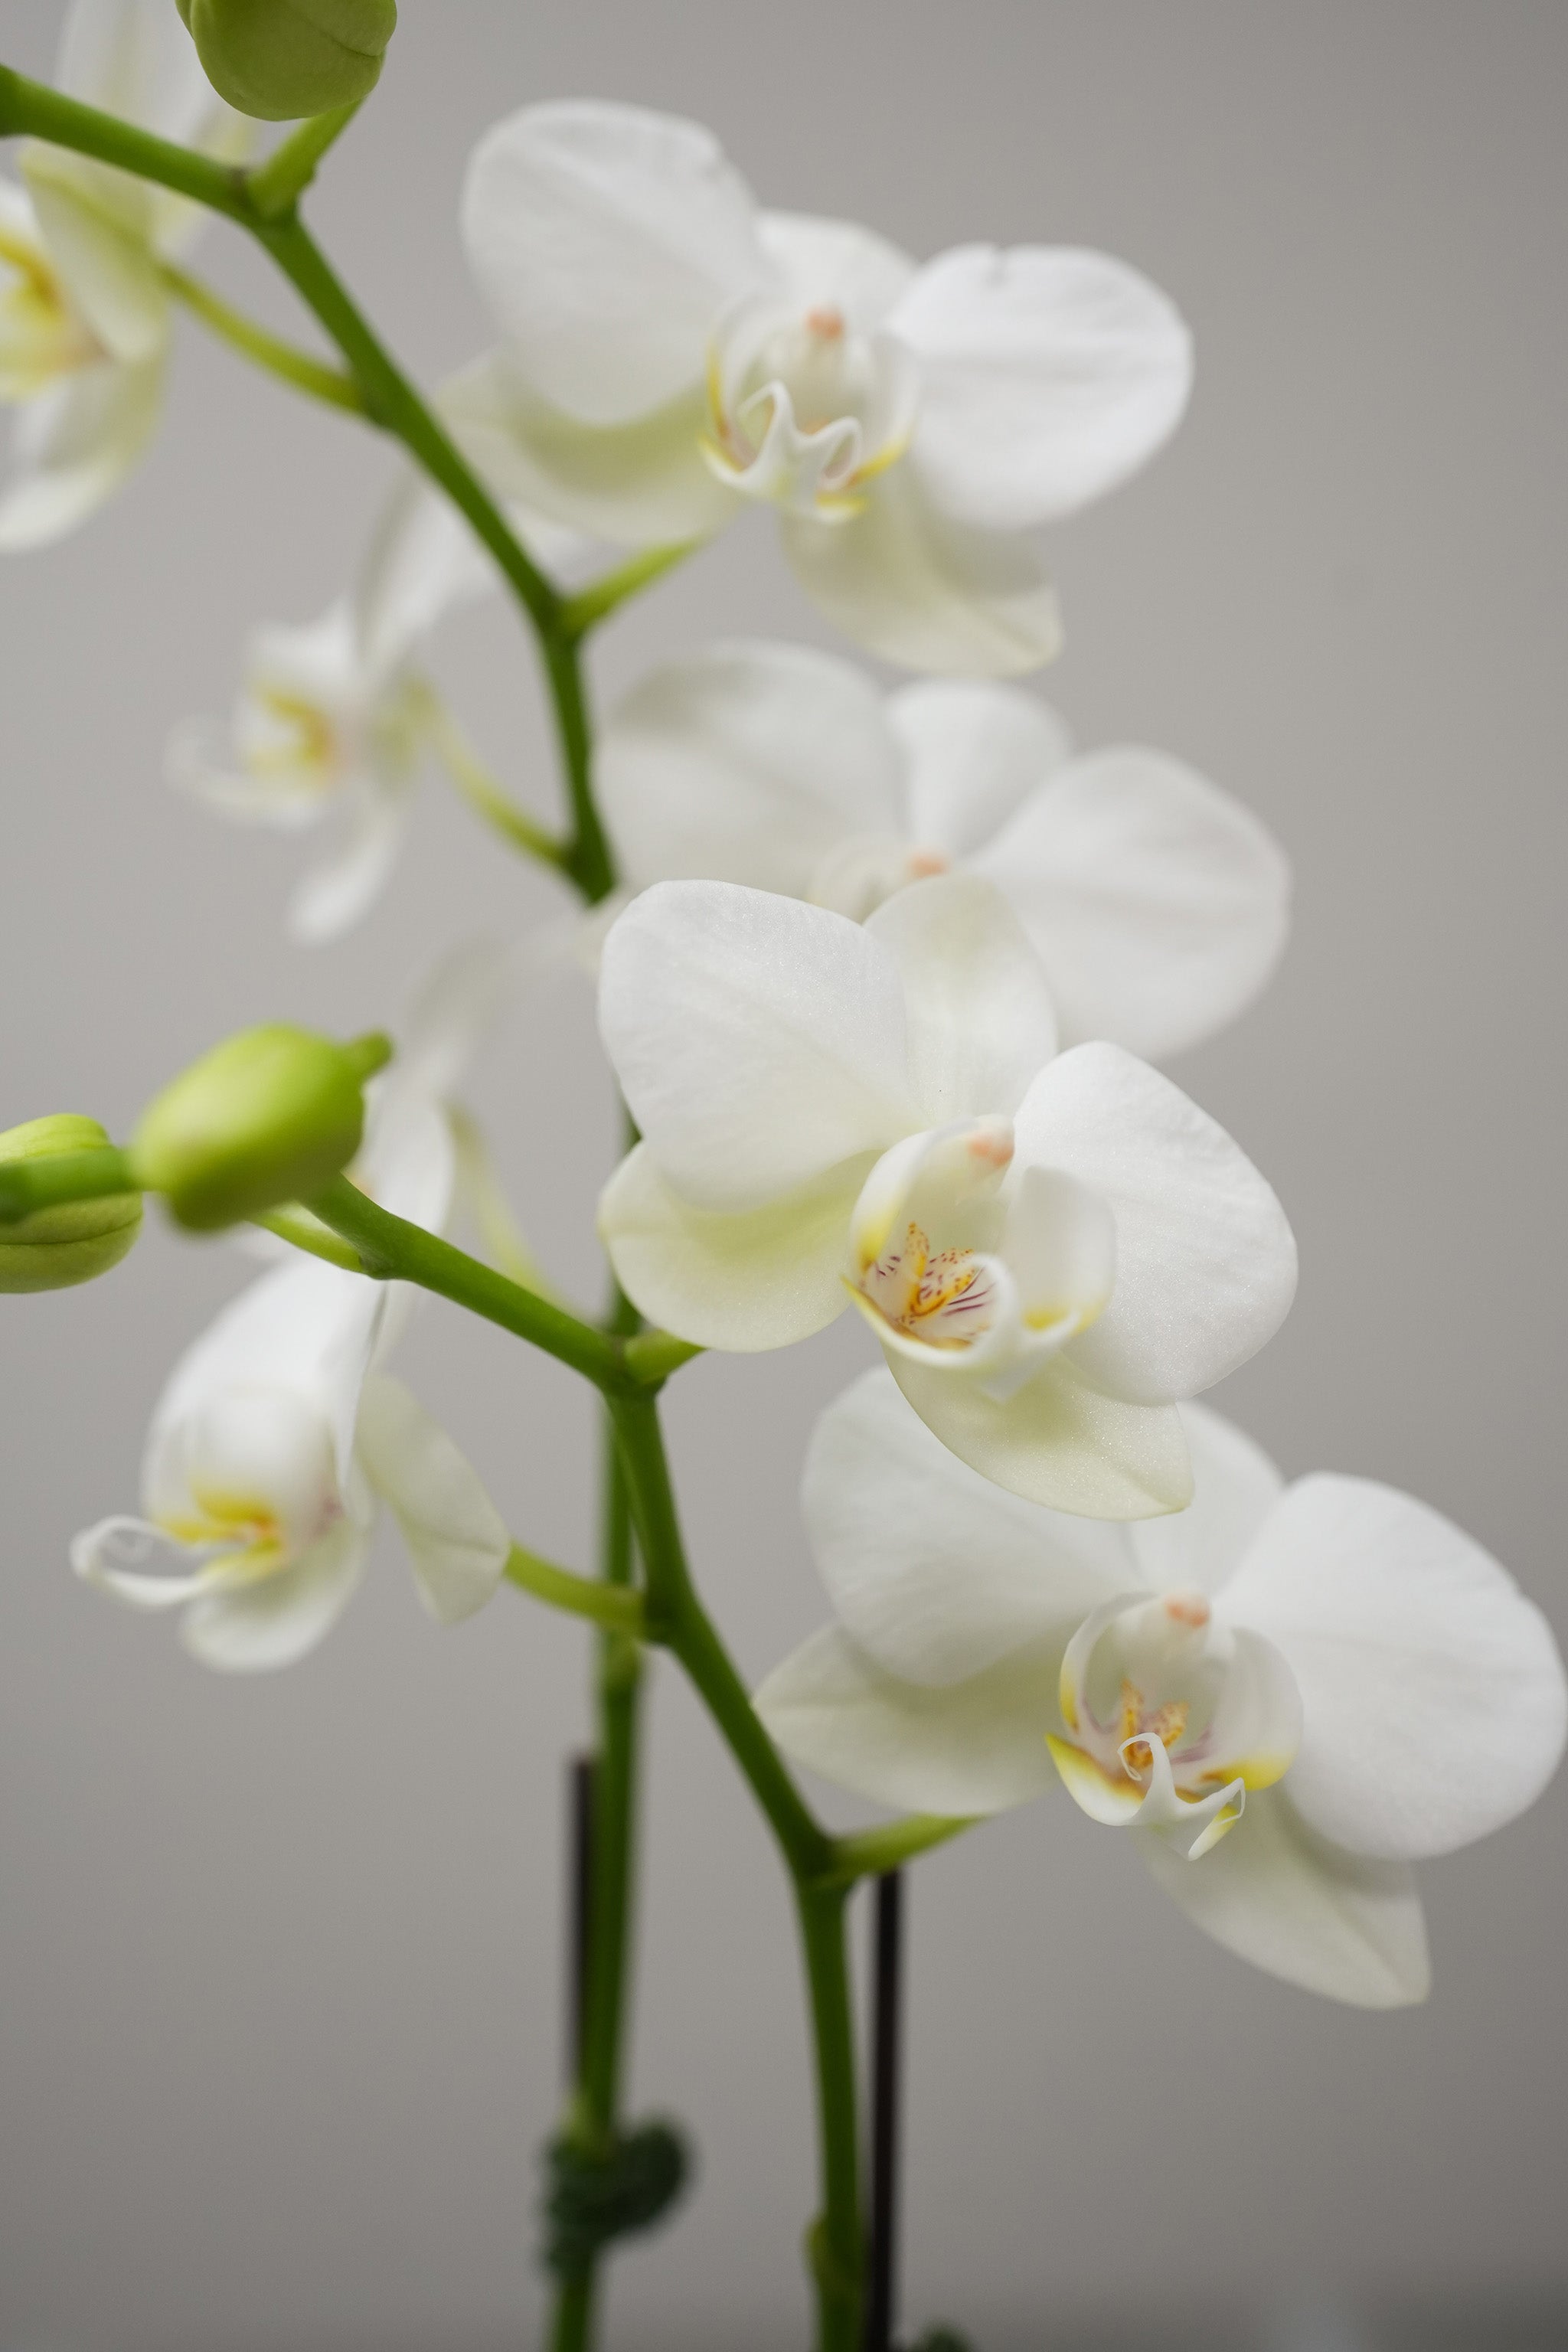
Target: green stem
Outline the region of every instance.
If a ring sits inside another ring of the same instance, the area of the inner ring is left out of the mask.
[[[354,1248],[370,1276],[410,1279],[511,1330],[594,1380],[605,1392],[614,1423],[626,1501],[646,1565],[648,1633],[670,1646],[698,1689],[772,1826],[795,1885],[816,2031],[824,2210],[812,2237],[821,2352],[856,2352],[861,2261],[852,2037],[838,1848],[815,1821],[793,1785],[692,1586],[684,1556],[655,1403],[636,1389],[624,1346],[416,1226],[377,1208],[341,1177],[309,1207]],[[247,228],[270,254],[348,362],[370,418],[394,435],[462,512],[509,582],[535,629],[552,695],[574,826],[560,862],[591,904],[615,887],[615,865],[595,806],[578,638],[665,564],[633,565],[569,605],[530,559],[497,506],[363,319],[293,210],[295,200],[342,121],[306,125],[255,175],[223,166],[0,68],[0,136],[27,131],[179,191]],[[613,2119],[618,2078],[628,1875],[614,1932],[621,1958],[601,1963],[605,2037],[591,2077],[599,2111]],[[632,1706],[625,1707],[626,1806],[614,1840],[629,1858]],[[593,2316],[588,2295],[566,2345],[585,2345]],[[52,1198],[89,1197],[105,1187],[98,1181]]]
[[[834,1880],[835,1843],[818,1825],[795,1790],[692,1585],[685,1557],[655,1400],[621,1394],[610,1399],[646,1571],[645,1605],[650,1637],[670,1648],[693,1683],[772,1826],[794,1883],[810,1994],[817,2094],[822,2210],[809,2239],[810,2265],[816,2294],[818,2352],[858,2352],[863,2272],[853,2032],[844,1924],[847,1886]]]
[[[363,416],[369,413],[355,377],[310,357],[237,310],[198,278],[171,262],[162,262],[159,272],[169,289],[224,341],[278,378],[323,402]]]
[[[560,2281],[557,2288],[550,2337],[551,2352],[588,2352],[594,2341],[600,2275],[599,2264],[595,2263]]]
[[[641,1596],[621,1585],[582,1576],[561,1568],[514,1544],[503,1570],[509,1581],[555,1609],[572,1612],[611,1631],[618,1639],[635,1643],[644,1631]]]
[[[558,1306],[566,1303],[540,1264],[517,1224],[479,1121],[460,1105],[448,1103],[446,1109],[457,1150],[459,1194],[479,1232],[484,1248],[493,1265],[520,1286]]]
[[[477,755],[441,698],[427,688],[420,698],[420,709],[428,740],[451,779],[470,806],[511,845],[536,860],[560,871],[566,863],[567,848],[510,799]]]
[[[363,1275],[366,1270],[359,1252],[309,1212],[296,1205],[289,1205],[254,1217],[250,1222],[289,1243],[293,1247],[351,1272]]]
[[[251,226],[254,216],[248,173],[241,167],[226,165],[141,129],[117,116],[81,103],[0,65],[0,137],[29,135],[115,165],[141,178],[164,185],[242,225]]]
[[[264,163],[252,168],[246,176],[249,198],[257,212],[264,218],[275,218],[289,210],[313,180],[320,160],[347,128],[363,102],[363,99],[303,121]]]
[[[626,1341],[623,1356],[627,1369],[637,1380],[650,1387],[660,1385],[668,1375],[704,1351],[700,1345],[680,1339],[667,1331],[656,1328],[637,1334]]]
[[[854,2032],[846,1933],[847,1889],[797,1885],[796,1902],[811,2004],[819,2121],[823,2209],[807,2237],[808,2256],[817,2295],[817,2352],[859,2352],[865,2255],[859,2199],[859,2167]]]
[[[372,1202],[342,1175],[306,1206],[321,1221],[354,1246],[371,1279],[405,1279],[437,1293],[516,1334],[608,1391],[627,1381],[616,1340],[421,1227],[395,1215]]]
[[[630,1936],[637,1742],[641,1658],[638,1643],[625,1633],[607,1632],[601,1642],[598,1674],[599,1750],[595,1778],[592,1920],[577,2126],[590,2147],[602,2151],[616,2130],[626,2038],[625,1991]],[[602,1589],[606,1599],[636,1600],[628,1588],[632,1571],[632,1527],[624,1482],[612,1445],[605,1448]]]
[[[649,1639],[668,1647],[692,1680],[761,1806],[794,1874],[808,1881],[825,1880],[832,1874],[834,1843],[811,1815],[751,1705],[749,1695],[699,1599],[686,1562],[656,1404],[652,1397],[622,1392],[610,1398],[646,1573],[645,1607]]]
[[[694,553],[703,541],[693,540],[645,550],[565,602],[563,617],[565,629],[574,639],[581,638],[623,604]]]
[[[620,2124],[630,1974],[637,1808],[637,1769],[642,1662],[638,1643],[609,1631],[601,1638],[596,1682],[597,1738],[593,1777],[591,1865],[586,1970],[581,2040],[567,2129],[586,2155],[609,2154]],[[635,1606],[639,1629],[646,1623],[642,1596],[630,1591],[635,1572],[634,1533],[628,1489],[608,1412],[604,1419],[600,1592],[605,1600]],[[601,2253],[585,2269],[559,2283],[552,2322],[552,2352],[589,2352],[605,2261]],[[630,1337],[639,1318],[616,1286],[605,1327],[615,1337]]]
[[[365,415],[395,436],[462,512],[510,584],[536,632],[550,686],[573,812],[574,835],[561,862],[591,904],[607,896],[615,884],[614,862],[593,798],[577,635],[566,622],[567,604],[528,555],[502,512],[354,304],[286,196],[281,210],[268,209],[288,185],[289,141],[257,174],[222,165],[0,67],[0,136],[30,133],[190,195],[245,228],[262,245],[342,352],[360,386]],[[313,163],[321,149],[305,138],[297,153]]]
[[[590,906],[598,903],[613,890],[616,877],[613,857],[599,816],[592,782],[590,740],[578,641],[562,628],[542,636],[542,650],[555,711],[561,751],[573,814],[574,835],[560,862]]]
[[[467,465],[445,430],[394,361],[329,265],[301,220],[291,215],[277,220],[252,219],[246,223],[340,349],[359,381],[374,420],[400,439],[426,473],[445,490],[495,559],[542,639],[559,635],[561,603],[555,590],[529,558],[500,509]]]
[[[463,459],[450,437],[382,345],[297,215],[275,223],[253,225],[253,231],[349,361],[376,421],[397,436],[428,476],[445,490],[493,556],[533,625],[550,685],[574,823],[574,835],[558,860],[591,904],[606,896],[615,884],[614,864],[594,801],[590,775],[589,738],[577,645],[565,629],[562,598],[529,557],[499,508]]]
[[[833,1883],[850,1887],[861,1878],[883,1874],[924,1853],[948,1842],[975,1825],[979,1817],[957,1817],[915,1814],[862,1832],[840,1836],[834,1841],[834,1859],[830,1874]]]

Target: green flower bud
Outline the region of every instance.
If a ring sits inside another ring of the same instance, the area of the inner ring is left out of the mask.
[[[21,1293],[70,1286],[106,1274],[128,1254],[136,1240],[142,1219],[142,1198],[134,1192],[66,1202],[37,1211],[16,1223],[0,1224],[0,1292]],[[57,1115],[35,1119],[0,1133],[0,1162],[105,1149],[110,1140],[98,1122],[79,1115]]]
[[[363,1127],[363,1081],[390,1057],[384,1038],[368,1037],[347,1045],[279,1024],[247,1030],[220,1044],[173,1081],[144,1111],[131,1143],[129,1158],[140,1183],[163,1194],[175,1221],[193,1230],[213,1230],[311,1195],[342,1170],[359,1149]]]
[[[180,14],[193,37],[209,80],[224,100],[245,114],[268,121],[310,117],[360,101],[374,87],[397,17],[395,0],[178,0]]]

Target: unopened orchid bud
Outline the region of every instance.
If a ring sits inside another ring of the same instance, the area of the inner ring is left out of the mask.
[[[214,1230],[313,1194],[342,1171],[359,1150],[363,1126],[363,1084],[391,1055],[386,1039],[372,1035],[345,1045],[291,1026],[275,1024],[245,1031],[217,1045],[171,1083],[144,1111],[131,1143],[130,1160],[141,1184],[163,1194],[174,1220],[192,1230]]]
[[[242,113],[268,121],[305,118],[359,102],[374,86],[397,19],[395,0],[178,0],[180,14],[193,37],[207,77],[221,96]]]
[[[0,1224],[0,1292],[21,1293],[71,1286],[107,1273],[127,1255],[136,1240],[142,1219],[142,1200],[136,1192],[117,1192],[105,1196],[67,1201],[39,1209],[16,1222]],[[108,1150],[110,1139],[96,1120],[68,1113],[37,1118],[0,1133],[0,1163]]]

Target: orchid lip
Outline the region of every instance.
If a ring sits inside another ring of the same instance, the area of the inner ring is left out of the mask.
[[[1047,1736],[1047,1745],[1065,1784],[1083,1811],[1110,1825],[1139,1825],[1168,1835],[1195,1861],[1239,1819],[1247,1790],[1270,1787],[1288,1771],[1300,1739],[1300,1696],[1285,1662],[1260,1638],[1217,1622],[1206,1593],[1179,1589],[1161,1593],[1123,1594],[1091,1612],[1067,1647],[1058,1684],[1063,1734]]]
[[[707,382],[710,430],[701,444],[705,459],[717,477],[748,497],[779,505],[788,512],[831,523],[847,521],[862,509],[866,485],[904,454],[912,433],[916,391],[914,358],[889,336],[857,332],[837,304],[820,302],[798,310],[773,299],[742,299],[721,323],[709,349]]]

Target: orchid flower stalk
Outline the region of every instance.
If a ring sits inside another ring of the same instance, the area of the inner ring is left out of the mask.
[[[546,2167],[552,2352],[593,2352],[613,2247],[667,2215],[683,2181],[679,2134],[628,2114],[642,1659],[663,1648],[689,1678],[762,1813],[790,1882],[812,2029],[820,2189],[805,2263],[816,2352],[862,2352],[867,2256],[847,1913],[857,1883],[1058,1785],[1095,1824],[1129,1830],[1160,1886],[1216,1942],[1292,1985],[1371,2008],[1420,1999],[1429,1963],[1409,1865],[1504,1825],[1542,1791],[1563,1747],[1564,1675],[1542,1619],[1482,1548],[1416,1501],[1362,1479],[1284,1481],[1246,1437],[1194,1400],[1271,1339],[1294,1296],[1297,1246],[1277,1194],[1233,1138],[1154,1066],[1244,1014],[1283,950],[1290,886],[1285,854],[1240,801],[1169,754],[1132,746],[1075,753],[1064,719],[1016,680],[1051,658],[1060,629],[1040,534],[1131,478],[1176,428],[1191,389],[1191,340],[1176,307],[1135,268],[1075,246],[958,247],[921,265],[869,228],[759,205],[710,131],[678,118],[590,100],[525,106],[478,142],[462,197],[461,236],[500,340],[426,397],[391,354],[308,230],[300,201],[382,68],[395,9],[171,7],[163,0],[73,0],[54,89],[0,68],[0,136],[22,138],[21,180],[0,182],[0,394],[20,411],[0,548],[19,552],[81,525],[131,471],[154,428],[178,299],[243,358],[398,449],[402,467],[346,590],[314,624],[257,632],[231,723],[184,722],[170,739],[172,780],[242,824],[339,831],[289,908],[297,938],[331,940],[369,913],[395,861],[421,769],[438,763],[498,833],[576,893],[571,936],[598,955],[599,1031],[634,1131],[597,1206],[612,1280],[602,1317],[577,1312],[521,1238],[461,1087],[491,1019],[542,960],[537,939],[450,959],[416,1003],[387,1068],[379,1034],[345,1050],[277,1025],[228,1043],[153,1103],[126,1150],[76,1113],[22,1122],[0,1159],[0,1255],[18,1292],[107,1277],[137,1241],[144,1192],[189,1225],[233,1225],[262,1267],[182,1354],[153,1403],[139,1508],[82,1530],[69,1552],[82,1583],[139,1612],[174,1615],[187,1653],[229,1674],[293,1667],[344,1618],[382,1515],[397,1525],[426,1615],[442,1627],[476,1616],[507,1583],[595,1629],[595,1830],[581,2046]],[[660,1422],[660,1391],[693,1355],[794,1345],[850,1308],[884,1357],[822,1420],[807,1465],[804,1516],[837,1618],[752,1695],[698,1589]],[[459,1444],[387,1368],[420,1293],[487,1321],[589,1383],[603,1423],[599,1574],[553,1563],[514,1538]],[[738,637],[662,665],[626,691],[596,739],[582,652],[591,634],[753,503],[768,506],[805,595],[858,647],[924,675],[887,693],[838,656]],[[500,583],[531,635],[557,735],[563,814],[539,819],[485,771],[434,681],[434,633]],[[246,234],[299,296],[334,357],[295,349],[189,275],[182,257],[205,214]],[[794,1759],[900,1817],[836,1834],[805,1801]],[[225,91],[266,119],[321,103],[259,163],[251,123],[214,95],[182,17]]]

